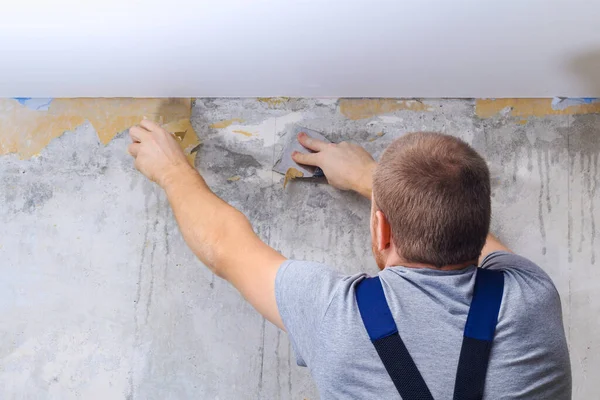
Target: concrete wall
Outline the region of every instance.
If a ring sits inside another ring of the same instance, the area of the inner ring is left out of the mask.
[[[184,244],[163,193],[134,170],[125,149],[128,142],[125,131],[103,146],[92,124],[85,123],[55,139],[36,158],[20,160],[16,154],[0,156],[0,399],[313,399],[318,396],[306,370],[296,366],[286,335],[264,321],[227,283],[215,277],[197,261]],[[394,110],[388,101],[293,99],[274,99],[270,101],[198,99],[193,107],[192,124],[203,142],[195,163],[216,193],[247,214],[261,237],[288,257],[326,262],[345,272],[377,272],[371,257],[368,226],[370,206],[366,200],[321,184],[294,181],[284,191],[281,176],[270,171],[295,122],[323,132],[334,141],[354,139],[377,157],[390,141],[408,131],[435,130],[458,135],[474,145],[489,161],[493,177],[493,231],[516,251],[536,261],[551,275],[560,293],[573,367],[575,400],[600,399],[600,387],[595,379],[600,373],[600,260],[598,211],[600,207],[599,140],[600,115],[513,116],[504,112],[487,118],[477,116],[474,101],[426,101],[422,103],[398,103]],[[237,126],[219,122],[237,118]],[[241,128],[252,136],[237,133]]]
[[[187,0],[156,1],[114,0],[87,2],[68,0],[35,0],[4,3],[0,17],[0,97],[70,97],[131,96],[138,97],[277,96],[424,97],[600,97],[600,3],[588,0],[504,0],[484,1],[462,0],[361,0],[305,1]]]

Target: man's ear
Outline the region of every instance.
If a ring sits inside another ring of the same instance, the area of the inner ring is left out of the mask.
[[[379,251],[384,251],[389,249],[391,245],[391,228],[389,223],[385,215],[380,211],[376,211],[375,215],[376,223],[375,225],[377,242],[376,244]]]

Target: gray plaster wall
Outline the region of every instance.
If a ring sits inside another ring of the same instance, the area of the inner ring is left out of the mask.
[[[0,399],[313,399],[319,397],[307,370],[297,366],[286,335],[259,316],[228,283],[213,276],[186,247],[162,191],[135,171],[125,149],[129,139],[124,131],[106,146],[100,145],[93,127],[87,123],[51,142],[38,158],[20,161],[15,155],[0,156]],[[576,399],[600,399],[600,281],[599,194],[600,115],[531,117],[525,124],[505,115],[484,119],[476,118],[472,100],[426,101],[434,111],[402,111],[353,121],[339,113],[337,100],[301,99],[272,104],[249,99],[197,99],[194,104],[192,122],[203,143],[195,164],[216,193],[248,215],[260,237],[288,257],[325,262],[347,273],[378,271],[370,255],[369,202],[319,183],[294,181],[284,191],[281,176],[270,171],[283,145],[289,138],[296,123],[322,132],[333,141],[351,140],[362,144],[377,157],[391,140],[409,131],[432,130],[456,135],[469,142],[488,159],[493,177],[493,231],[514,250],[538,263],[551,275],[561,295],[566,334],[570,345]],[[239,117],[255,136],[250,137],[208,127],[212,122]]]

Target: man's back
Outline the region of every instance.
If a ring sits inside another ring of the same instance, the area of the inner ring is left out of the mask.
[[[368,337],[360,316],[354,295],[354,287],[365,275],[345,277],[320,264],[288,261],[279,270],[276,282],[276,293],[279,310],[301,365],[308,365],[323,398],[399,398],[398,393]],[[528,260],[510,253],[498,252],[488,255],[481,267],[505,271],[504,293],[485,384],[485,398],[569,399],[571,395],[571,380],[569,359],[562,321],[560,299],[550,279],[545,272]],[[475,267],[451,271],[422,268],[388,267],[379,274],[387,300],[402,338],[435,399],[452,399],[464,326],[472,296]]]

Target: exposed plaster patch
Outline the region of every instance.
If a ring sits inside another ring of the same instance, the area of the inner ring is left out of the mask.
[[[297,123],[303,119],[303,114],[300,112],[293,112],[280,117],[267,118],[260,123],[255,125],[249,125],[233,124],[220,131],[223,135],[227,136],[233,140],[256,140],[258,139],[263,141],[263,146],[272,146],[275,142],[276,137],[279,133],[283,132],[288,124]]]

